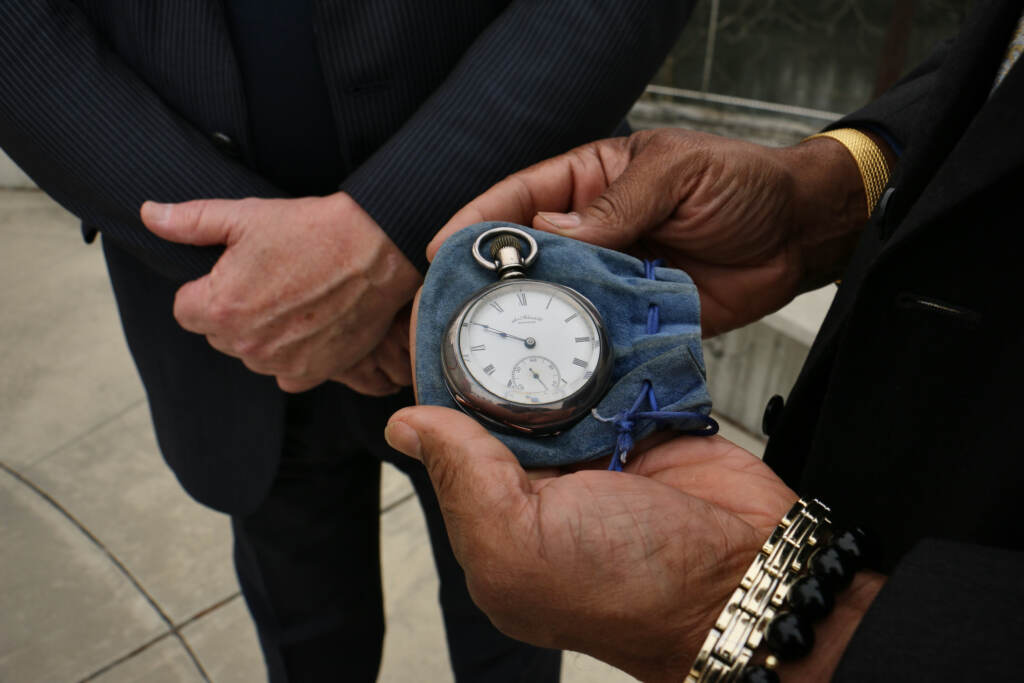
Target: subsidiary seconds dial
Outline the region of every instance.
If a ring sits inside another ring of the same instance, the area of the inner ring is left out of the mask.
[[[514,366],[512,372],[512,379],[509,386],[511,391],[527,394],[531,400],[539,396],[550,395],[556,397],[561,396],[561,374],[556,365],[550,360],[544,357],[535,355],[525,357]]]

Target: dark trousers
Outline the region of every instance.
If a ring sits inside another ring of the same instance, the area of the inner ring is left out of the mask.
[[[409,394],[381,400],[359,397],[338,384],[329,384],[289,399],[286,436],[281,467],[266,501],[252,514],[233,518],[236,567],[244,596],[255,621],[272,683],[308,681],[375,681],[385,632],[379,557],[379,492],[381,459],[391,461],[411,478],[425,514],[441,586],[440,596],[453,672],[458,683],[558,682],[561,652],[531,647],[500,634],[470,599],[463,574],[452,553],[434,492],[422,466],[390,450],[382,440],[383,427],[389,414],[412,400]]]

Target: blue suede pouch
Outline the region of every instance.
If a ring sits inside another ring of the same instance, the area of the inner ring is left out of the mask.
[[[661,425],[692,433],[714,433],[702,352],[698,290],[688,275],[677,269],[654,267],[629,255],[516,225],[536,238],[540,256],[527,272],[527,277],[567,285],[587,297],[602,314],[610,336],[614,355],[610,389],[591,414],[557,436],[529,437],[494,432],[527,467],[560,466],[591,460],[626,448],[635,440],[651,434]],[[450,237],[438,251],[427,273],[420,299],[416,335],[416,386],[418,403],[458,408],[446,386],[441,367],[441,343],[447,323],[464,302],[482,288],[496,281],[496,274],[477,265],[470,252],[475,238],[486,230],[510,223],[490,222],[469,226]]]

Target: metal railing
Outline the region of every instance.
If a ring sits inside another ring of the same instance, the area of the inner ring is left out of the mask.
[[[660,96],[665,96],[678,100],[701,102],[743,108],[755,111],[795,116],[825,122],[831,122],[841,118],[844,114],[797,106],[693,90],[651,84],[646,87],[645,93]]]

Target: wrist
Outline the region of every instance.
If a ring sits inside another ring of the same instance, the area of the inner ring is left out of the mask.
[[[848,642],[885,580],[874,572],[862,572],[868,545],[862,530],[835,530],[829,509],[818,501],[799,500],[785,515],[756,556],[710,630],[686,679],[687,683],[727,680],[751,681],[828,680],[837,667]]]
[[[794,196],[794,234],[802,268],[799,289],[805,291],[819,287],[839,278],[862,230],[869,218],[874,203],[888,179],[889,171],[895,163],[895,155],[881,137],[871,132],[857,131],[851,135],[861,147],[851,149],[850,143],[824,136],[813,136],[792,147],[780,150],[793,178]],[[851,131],[839,132],[839,138],[850,137]]]
[[[783,662],[775,669],[782,681],[830,681],[853,635],[871,604],[885,583],[885,576],[872,571],[861,571],[856,574],[850,586],[842,593],[828,618],[816,625],[815,641],[816,645],[808,657],[790,662]]]
[[[679,631],[686,634],[682,641],[674,646],[673,651],[679,655],[670,659],[664,678],[641,677],[641,680],[654,682],[663,681],[677,683],[686,680],[692,666],[708,636],[715,628],[725,607],[748,571],[751,563],[751,559],[757,556],[763,546],[766,534],[752,533],[748,543],[738,543],[733,549],[727,560],[720,561],[715,568],[715,573],[708,581],[702,593],[707,599],[705,608],[699,615],[692,619]]]
[[[798,287],[801,292],[811,290],[838,279],[845,264],[867,219],[864,185],[857,165],[848,151],[837,141],[826,138],[815,138],[780,151],[793,179],[794,205],[794,226],[793,237],[801,268]]]
[[[322,198],[331,204],[328,210],[334,221],[343,226],[341,239],[347,242],[346,251],[354,256],[359,255],[352,264],[369,283],[372,287],[396,301],[396,309],[411,300],[422,281],[422,276],[412,263],[402,252],[371,215],[362,208],[355,199],[343,191]],[[395,312],[389,311],[388,316]]]
[[[759,534],[753,533],[749,537],[736,544],[725,557],[717,558],[713,566],[705,567],[700,580],[701,589],[689,600],[679,603],[669,612],[662,613],[657,620],[657,628],[646,636],[641,647],[629,638],[617,638],[615,648],[592,654],[645,683],[680,683],[684,681],[707,635],[715,625],[716,620],[742,578],[750,563],[760,548]]]

